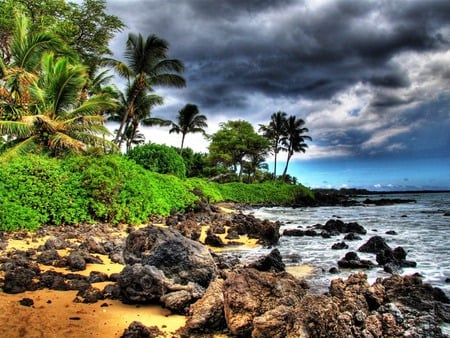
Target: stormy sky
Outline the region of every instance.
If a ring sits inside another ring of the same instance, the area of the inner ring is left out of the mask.
[[[364,187],[372,190],[450,188],[450,1],[380,0],[233,0],[223,1],[201,0],[107,0],[107,11],[118,16],[128,25],[122,34],[117,34],[110,45],[115,58],[122,59],[128,33],[155,34],[170,43],[170,57],[182,60],[185,65],[186,89],[156,88],[156,93],[164,97],[164,105],[154,110],[154,116],[174,119],[178,111],[187,103],[195,103],[208,118],[208,134],[217,131],[219,123],[243,118],[258,128],[258,124],[267,124],[272,113],[279,111],[304,119],[313,140],[305,154],[297,154],[288,172],[309,187]],[[148,141],[180,146],[180,135],[168,134],[168,129],[143,129]],[[201,135],[188,134],[185,144],[197,151],[205,151],[208,143]],[[280,162],[279,174],[284,167]]]

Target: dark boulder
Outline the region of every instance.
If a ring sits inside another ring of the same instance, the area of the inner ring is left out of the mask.
[[[358,248],[358,252],[372,253],[376,254],[383,250],[391,250],[391,249],[383,238],[379,236],[372,236],[368,241]]]
[[[304,231],[300,229],[285,229],[283,232],[283,236],[293,236],[300,237],[304,236]]]
[[[344,240],[352,241],[361,240],[362,238],[354,233],[352,232],[349,233],[344,236]]]
[[[337,242],[339,243],[334,243],[331,248],[331,249],[336,250],[348,249],[348,245],[344,242]]]
[[[275,248],[268,255],[261,258],[255,262],[251,263],[248,267],[254,268],[260,271],[280,272],[285,271],[285,265],[282,260],[282,257],[279,250]]]
[[[39,271],[26,267],[19,266],[13,270],[7,271],[4,278],[3,287],[3,292],[13,294],[21,293],[25,291],[33,291],[39,288],[38,276],[39,278]]]
[[[202,296],[206,288],[217,273],[215,263],[208,249],[198,242],[188,239],[176,231],[160,227],[151,226],[131,232],[127,238],[123,256],[127,265],[122,271],[117,279],[124,302],[131,303],[148,303],[155,302],[160,303],[175,312],[184,314],[189,305],[194,302]]]
[[[345,254],[347,255],[343,258],[337,262],[339,267],[341,268],[356,269],[370,269],[376,266],[375,265],[374,263],[368,260],[361,260],[357,254],[356,252],[349,252]]]
[[[253,215],[235,214],[231,214],[230,221],[230,231],[236,231],[240,235],[248,235],[249,238],[256,238],[260,244],[265,245],[273,245],[277,244],[280,236],[280,232],[279,232],[281,224],[280,222],[272,222],[268,220],[261,220],[257,218]]]

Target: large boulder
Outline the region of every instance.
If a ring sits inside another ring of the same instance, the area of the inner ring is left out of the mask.
[[[256,323],[259,331],[263,324],[261,319],[256,319],[265,314],[269,316],[275,316],[278,318],[287,318],[282,314],[286,313],[285,308],[279,308],[280,306],[294,307],[306,293],[307,287],[305,283],[286,272],[276,273],[264,272],[251,268],[243,268],[229,273],[223,285],[224,303],[224,312],[227,325],[231,333],[234,335],[245,337],[251,337]],[[272,313],[266,314],[266,312],[271,311],[278,308],[279,314]],[[272,327],[272,330],[278,330]]]
[[[117,281],[121,291],[121,298],[128,303],[146,303],[157,302],[177,313],[185,313],[190,305],[201,297],[210,283],[217,273],[214,261],[209,251],[201,244],[185,237],[176,231],[161,227],[149,226],[130,233],[126,240],[123,256],[127,265],[120,274]]]

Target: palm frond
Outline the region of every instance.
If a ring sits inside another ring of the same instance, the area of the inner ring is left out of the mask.
[[[10,121],[0,120],[0,135],[8,135],[21,139],[28,137],[32,134],[33,126],[32,124],[25,120],[19,121]]]
[[[76,108],[71,111],[70,115],[74,116],[75,115],[91,115],[101,113],[108,110],[116,108],[117,105],[108,94],[100,94],[94,96],[83,102],[80,106]]]

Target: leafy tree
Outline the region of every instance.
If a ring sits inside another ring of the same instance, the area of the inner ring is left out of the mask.
[[[286,133],[287,113],[279,111],[271,115],[271,120],[268,125],[260,125],[260,130],[267,139],[271,141],[271,147],[274,154],[274,170],[273,174],[274,180],[277,176],[277,157],[280,150],[282,139],[286,137]]]
[[[31,19],[31,31],[38,32],[53,32],[67,45],[71,47],[81,58],[81,62],[87,66],[90,77],[95,73],[105,55],[111,54],[108,45],[114,34],[121,31],[125,25],[118,17],[106,13],[106,0],[84,0],[80,3],[62,0],[1,0],[0,5],[0,52],[4,59],[8,60],[9,50],[9,40],[13,31],[14,23],[12,19],[16,10],[20,10]]]
[[[182,154],[186,133],[205,133],[205,129],[207,125],[206,121],[207,119],[205,115],[200,114],[199,110],[197,106],[193,104],[186,104],[178,113],[177,119],[177,123],[172,122],[172,127],[169,131],[169,133],[181,133],[182,137],[180,151],[180,155]]]
[[[153,90],[153,86],[159,85],[177,87],[181,87],[185,86],[185,80],[180,74],[184,69],[182,62],[176,59],[168,59],[168,42],[160,38],[155,35],[151,35],[145,40],[141,34],[137,35],[130,32],[127,42],[125,56],[127,63],[122,62],[115,60],[109,60],[115,67],[119,74],[127,79],[130,93],[127,97],[127,106],[115,138],[115,143],[120,146],[124,139],[123,132],[129,120],[133,118],[136,104],[139,96]]]
[[[297,119],[295,115],[291,115],[287,120],[286,125],[286,137],[282,139],[283,148],[287,153],[287,158],[285,167],[283,173],[283,181],[286,177],[287,170],[288,168],[289,162],[294,153],[299,152],[305,152],[308,145],[304,142],[307,140],[312,140],[310,136],[303,134],[309,131],[308,128],[304,127],[305,123],[303,119]]]
[[[269,146],[268,141],[263,137],[259,135],[255,132],[253,127],[249,122],[241,120],[236,121],[230,121],[221,124],[221,128],[215,134],[211,135],[211,142],[209,148],[210,154],[210,158],[214,163],[223,165],[231,168],[235,171],[239,170],[238,177],[241,182],[245,161],[252,157],[256,157],[258,155],[264,155]]]
[[[181,156],[171,147],[164,145],[149,143],[144,145],[139,145],[128,151],[126,156],[142,166],[146,169],[155,172],[163,174],[170,174],[184,179],[186,175],[186,170],[184,162]]]

